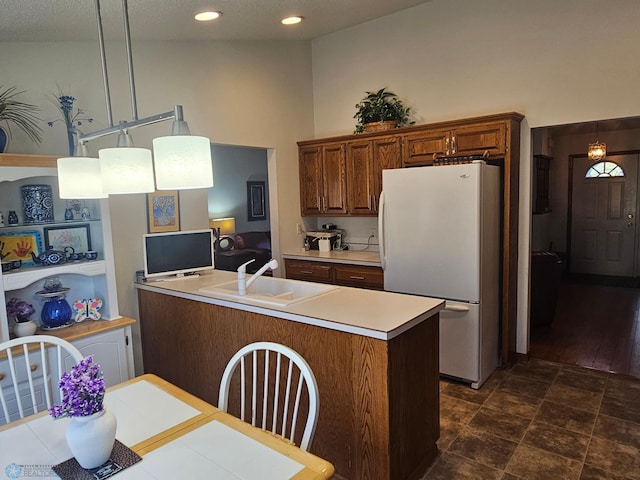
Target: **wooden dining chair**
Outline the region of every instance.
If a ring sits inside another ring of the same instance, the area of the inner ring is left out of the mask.
[[[307,450],[313,438],[319,413],[319,394],[316,380],[308,364],[297,352],[283,345],[269,342],[256,342],[241,348],[231,359],[224,370],[220,387],[218,408],[226,412],[229,410],[229,399],[237,400],[240,406],[235,405],[236,410],[230,413],[239,414],[240,419],[266,431],[271,424],[270,432],[295,444],[298,437],[300,449]],[[296,427],[304,425],[303,434],[296,437]],[[306,411],[306,420],[298,413]],[[238,366],[241,372],[233,378]]]
[[[13,339],[0,344],[0,403],[2,407],[0,414],[0,424],[9,423],[50,407],[59,398],[54,398],[54,389],[58,389],[58,383],[64,371],[64,358],[69,355],[77,364],[84,358],[81,352],[69,342],[53,336],[45,335],[34,335]]]

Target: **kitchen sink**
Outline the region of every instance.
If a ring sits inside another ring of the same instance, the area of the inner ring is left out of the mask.
[[[252,300],[277,305],[284,306],[303,301],[325,294],[337,289],[338,287],[330,285],[313,283],[269,277],[260,277],[248,287],[246,295],[239,295],[237,281],[203,287],[198,290],[202,292],[219,295],[239,300]]]

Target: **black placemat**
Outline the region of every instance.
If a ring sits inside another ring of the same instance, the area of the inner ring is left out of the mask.
[[[92,469],[83,469],[74,457],[61,463],[53,466],[52,469],[62,480],[101,480],[106,479],[114,475],[120,471],[142,460],[141,457],[116,439],[109,460],[99,467]]]

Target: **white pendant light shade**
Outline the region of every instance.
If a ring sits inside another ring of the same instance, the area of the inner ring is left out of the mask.
[[[156,187],[161,190],[207,188],[213,186],[213,175],[210,140],[205,137],[186,135],[157,137],[153,141]]]
[[[146,193],[155,191],[154,184],[152,154],[149,149],[141,148],[126,148],[119,147],[99,150],[100,168],[102,178],[103,188],[106,193],[113,194]]]
[[[64,157],[57,160],[58,179],[59,191],[59,197],[65,199],[78,199],[107,198],[107,194],[103,190],[99,161],[97,158],[85,157]]]

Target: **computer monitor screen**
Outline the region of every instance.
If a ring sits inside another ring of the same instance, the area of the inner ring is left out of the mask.
[[[153,277],[184,274],[214,268],[213,234],[211,229],[201,230],[185,231],[155,234],[145,234],[143,240],[145,277]]]

